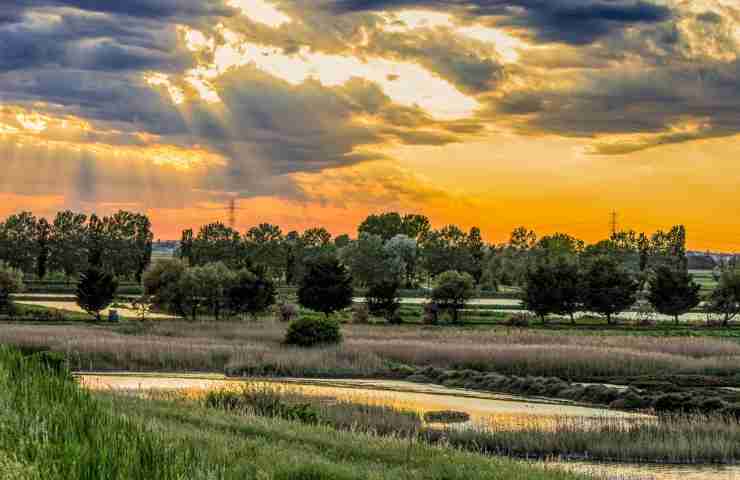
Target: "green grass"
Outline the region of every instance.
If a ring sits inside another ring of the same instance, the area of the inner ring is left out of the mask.
[[[173,441],[160,432],[147,429],[140,423],[114,413],[109,405],[101,404],[84,391],[67,375],[54,373],[37,359],[24,357],[3,347],[0,354],[0,449],[18,472],[19,478],[36,479],[148,479],[213,478],[222,470],[222,466],[206,461],[194,446]]]
[[[548,471],[524,464],[415,443],[404,439],[337,430],[326,425],[306,425],[281,419],[229,414],[200,406],[172,402],[145,400],[130,397],[94,396],[63,375],[54,374],[36,360],[30,360],[2,347],[0,354],[0,463],[2,477],[26,480],[78,480],[221,479],[330,480],[355,479],[409,479],[450,480],[475,478],[497,480],[532,479],[573,480],[585,477],[553,470]]]

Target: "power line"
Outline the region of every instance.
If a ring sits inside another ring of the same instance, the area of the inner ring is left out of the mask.
[[[611,226],[611,234],[613,238],[616,234],[618,230],[618,214],[616,210],[611,212],[610,220]]]

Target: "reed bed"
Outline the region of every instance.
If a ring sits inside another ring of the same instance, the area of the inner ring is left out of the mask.
[[[494,459],[441,447],[431,447],[395,437],[382,437],[354,431],[340,431],[325,425],[303,425],[281,419],[244,415],[236,416],[191,404],[175,403],[116,396],[95,396],[81,389],[65,372],[59,373],[46,366],[38,359],[29,359],[6,348],[0,348],[0,478],[17,480],[78,480],[219,479],[330,480],[398,479],[457,480],[476,478],[487,480],[514,480],[524,478],[535,480],[583,480],[583,475],[535,467],[502,459]]]
[[[399,377],[412,372],[397,368],[404,365],[411,367],[427,366],[497,372],[511,375],[556,376],[576,381],[618,377],[687,375],[722,377],[740,385],[740,342],[710,338],[664,337],[660,338],[610,335],[568,335],[557,332],[536,332],[517,329],[470,329],[411,327],[377,327],[358,325],[345,325],[345,341],[341,346],[307,350],[282,346],[285,325],[270,321],[194,323],[178,321],[152,323],[134,328],[130,326],[3,324],[0,328],[0,342],[28,349],[48,349],[65,353],[74,369],[85,370],[227,371],[255,375],[354,377]]]
[[[709,463],[734,464],[740,461],[740,424],[736,419],[720,416],[684,415],[655,418],[651,420],[604,417],[592,418],[558,417],[549,422],[543,422],[539,419],[530,422],[522,421],[513,428],[509,422],[490,422],[467,429],[449,429],[443,432],[428,432],[429,437],[437,440],[442,439],[457,447],[476,449],[485,452],[521,457],[554,457],[610,461],[695,464]]]

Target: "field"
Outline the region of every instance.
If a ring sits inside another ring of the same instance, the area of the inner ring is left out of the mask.
[[[506,375],[555,377],[575,381],[629,382],[636,379],[682,381],[685,386],[740,386],[740,343],[736,339],[681,335],[682,330],[650,330],[654,335],[623,334],[621,330],[569,329],[523,329],[503,327],[460,327],[344,325],[345,341],[341,346],[306,350],[287,347],[282,344],[286,325],[267,319],[261,322],[245,321],[200,322],[173,321],[129,322],[121,324],[67,323],[6,323],[0,329],[0,342],[30,349],[48,349],[64,353],[74,370],[203,371],[274,376],[396,378],[412,375],[420,367],[500,373]]]

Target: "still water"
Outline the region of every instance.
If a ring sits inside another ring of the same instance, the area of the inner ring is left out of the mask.
[[[557,418],[612,418],[630,421],[651,421],[649,416],[613,411],[549,399],[480,392],[400,381],[365,380],[280,379],[272,381],[260,380],[252,383],[287,385],[303,394],[321,397],[330,397],[377,405],[387,405],[421,412],[451,410],[465,412],[470,415],[469,425],[482,424],[495,424],[513,428],[535,422],[543,426]],[[564,468],[590,474],[597,478],[608,479],[703,480],[740,480],[740,466],[688,466],[676,465],[605,463],[548,461],[544,462],[548,468]],[[138,374],[86,374],[79,376],[82,386],[95,390],[142,392],[157,390],[181,390],[197,395],[212,389],[239,388],[245,382],[226,378],[220,375],[176,375],[170,376]]]

